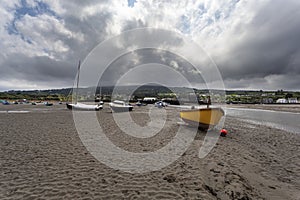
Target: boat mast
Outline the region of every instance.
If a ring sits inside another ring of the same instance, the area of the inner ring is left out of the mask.
[[[79,60],[78,68],[77,77],[76,93],[75,100],[75,104],[77,104],[78,98],[78,91],[79,81],[80,69],[81,61]]]
[[[211,104],[211,100],[210,96],[208,96],[207,103],[207,107],[208,109]]]
[[[102,101],[102,89],[101,82],[100,81],[102,80],[99,81],[100,85],[100,101]]]

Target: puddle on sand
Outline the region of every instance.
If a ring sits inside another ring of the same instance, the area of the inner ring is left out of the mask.
[[[6,111],[0,111],[0,113],[29,113],[30,111],[14,110],[10,110]]]

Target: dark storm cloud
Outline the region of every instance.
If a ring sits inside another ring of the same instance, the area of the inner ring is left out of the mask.
[[[76,0],[74,1],[64,1],[60,2],[62,7],[66,9],[66,12],[61,16],[64,22],[66,28],[74,33],[79,33],[83,35],[83,41],[77,39],[69,38],[63,38],[64,43],[70,47],[70,52],[66,55],[68,56],[66,59],[75,61],[82,60],[88,55],[88,53],[107,37],[106,29],[112,17],[112,13],[104,9],[98,12],[92,14],[87,11],[84,12],[85,8],[92,7],[95,5],[105,5],[109,1],[105,0],[100,1],[94,0],[88,0],[86,1]]]
[[[103,13],[90,17],[83,19],[79,19],[73,16],[68,16],[65,18],[66,26],[68,29],[74,31],[72,32],[77,32],[82,33],[84,37],[84,39],[83,43],[82,41],[67,39],[64,41],[70,48],[73,51],[72,54],[67,54],[72,57],[69,58],[71,59],[79,60],[79,59],[83,60],[92,49],[97,46],[100,42],[104,40],[107,35],[105,31],[105,29],[107,25],[108,20],[110,19],[111,15],[108,13],[103,12]]]
[[[235,80],[239,80],[241,88],[249,86],[252,82],[255,83],[259,77],[261,82],[256,84],[257,87],[264,87],[264,84],[271,84],[267,87],[274,89],[280,85],[279,85],[272,81],[280,81],[277,79],[270,79],[270,76],[275,75],[280,75],[281,87],[286,88],[290,88],[290,75],[300,74],[300,64],[299,60],[300,52],[300,14],[299,10],[300,6],[299,1],[289,1],[283,2],[278,0],[274,0],[258,11],[257,15],[253,19],[249,24],[244,24],[238,32],[243,35],[242,40],[239,35],[234,35],[228,43],[232,45],[233,48],[221,59],[215,59],[220,68],[222,74],[225,80]],[[294,85],[293,89],[300,89],[300,80],[298,81],[293,81]],[[229,83],[226,87],[233,87]]]
[[[147,68],[155,68],[159,70],[138,70],[140,71],[130,76],[132,77],[130,81],[131,84],[137,84],[144,83],[145,80],[150,80],[147,78],[151,75],[154,83],[156,81],[163,82],[167,85],[173,85],[180,86],[181,82],[178,81],[174,75],[177,73],[183,76],[190,83],[204,83],[200,73],[196,73],[196,68],[188,61],[178,55],[168,51],[164,51],[151,48],[146,48],[133,51],[121,56],[111,63],[104,72],[100,80],[99,85],[115,85],[118,80],[124,75],[129,72],[136,67],[147,64]],[[159,69],[157,64],[165,66],[168,70]],[[149,74],[149,71],[151,71],[152,74]]]
[[[170,66],[170,62],[174,59],[179,63],[179,69],[183,62],[172,56],[175,58],[167,58],[170,56],[164,53],[160,48],[177,48],[183,44],[183,40],[175,34],[171,35],[169,31],[152,29],[140,29],[126,32],[119,36],[106,41],[99,46],[97,46],[82,65],[81,77],[81,82],[82,86],[94,85],[93,81],[99,79],[103,72],[101,85],[114,85],[122,75],[129,71],[136,66],[151,63],[156,63]],[[160,73],[165,79],[169,79],[169,83],[173,81],[174,84],[177,81],[168,76],[170,74],[166,74]],[[144,73],[136,77],[140,80],[148,74]],[[164,56],[165,61],[161,60]]]
[[[1,67],[0,69],[1,79],[9,79],[13,75],[14,79],[27,80],[35,80],[39,82],[43,82],[54,81],[60,80],[69,81],[73,79],[76,72],[76,66],[75,68],[76,63],[67,62],[63,61],[56,61],[45,56],[35,57],[33,59],[22,54],[11,54],[9,58],[2,65],[6,67]]]

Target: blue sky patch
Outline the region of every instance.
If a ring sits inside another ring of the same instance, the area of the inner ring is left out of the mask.
[[[134,7],[134,4],[138,1],[134,0],[128,0],[128,7]]]
[[[202,3],[203,4],[199,4],[198,8],[198,12],[197,13],[199,16],[205,14],[203,13],[207,13],[207,9],[206,9],[204,4]]]
[[[178,28],[179,28],[181,32],[185,34],[190,33],[191,29],[191,26],[190,21],[188,17],[184,15],[183,14],[180,18],[180,24]]]
[[[221,11],[219,10],[218,9],[215,13],[215,19],[216,21],[220,20],[221,16]]]
[[[42,2],[36,2],[37,5],[34,7],[29,7],[25,0],[21,0],[21,7],[17,8],[15,14],[15,18],[18,19],[22,18],[23,16],[27,14],[31,16],[35,16],[43,14],[45,14],[45,13],[52,16],[56,16],[55,12],[53,12],[47,4]]]

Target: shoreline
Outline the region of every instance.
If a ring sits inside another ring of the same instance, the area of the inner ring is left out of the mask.
[[[232,108],[240,108],[255,109],[270,110],[274,111],[291,112],[296,113],[300,113],[300,104],[282,104],[284,105],[278,104],[252,104],[254,105],[246,104],[232,104],[228,105],[225,105],[225,107]]]

